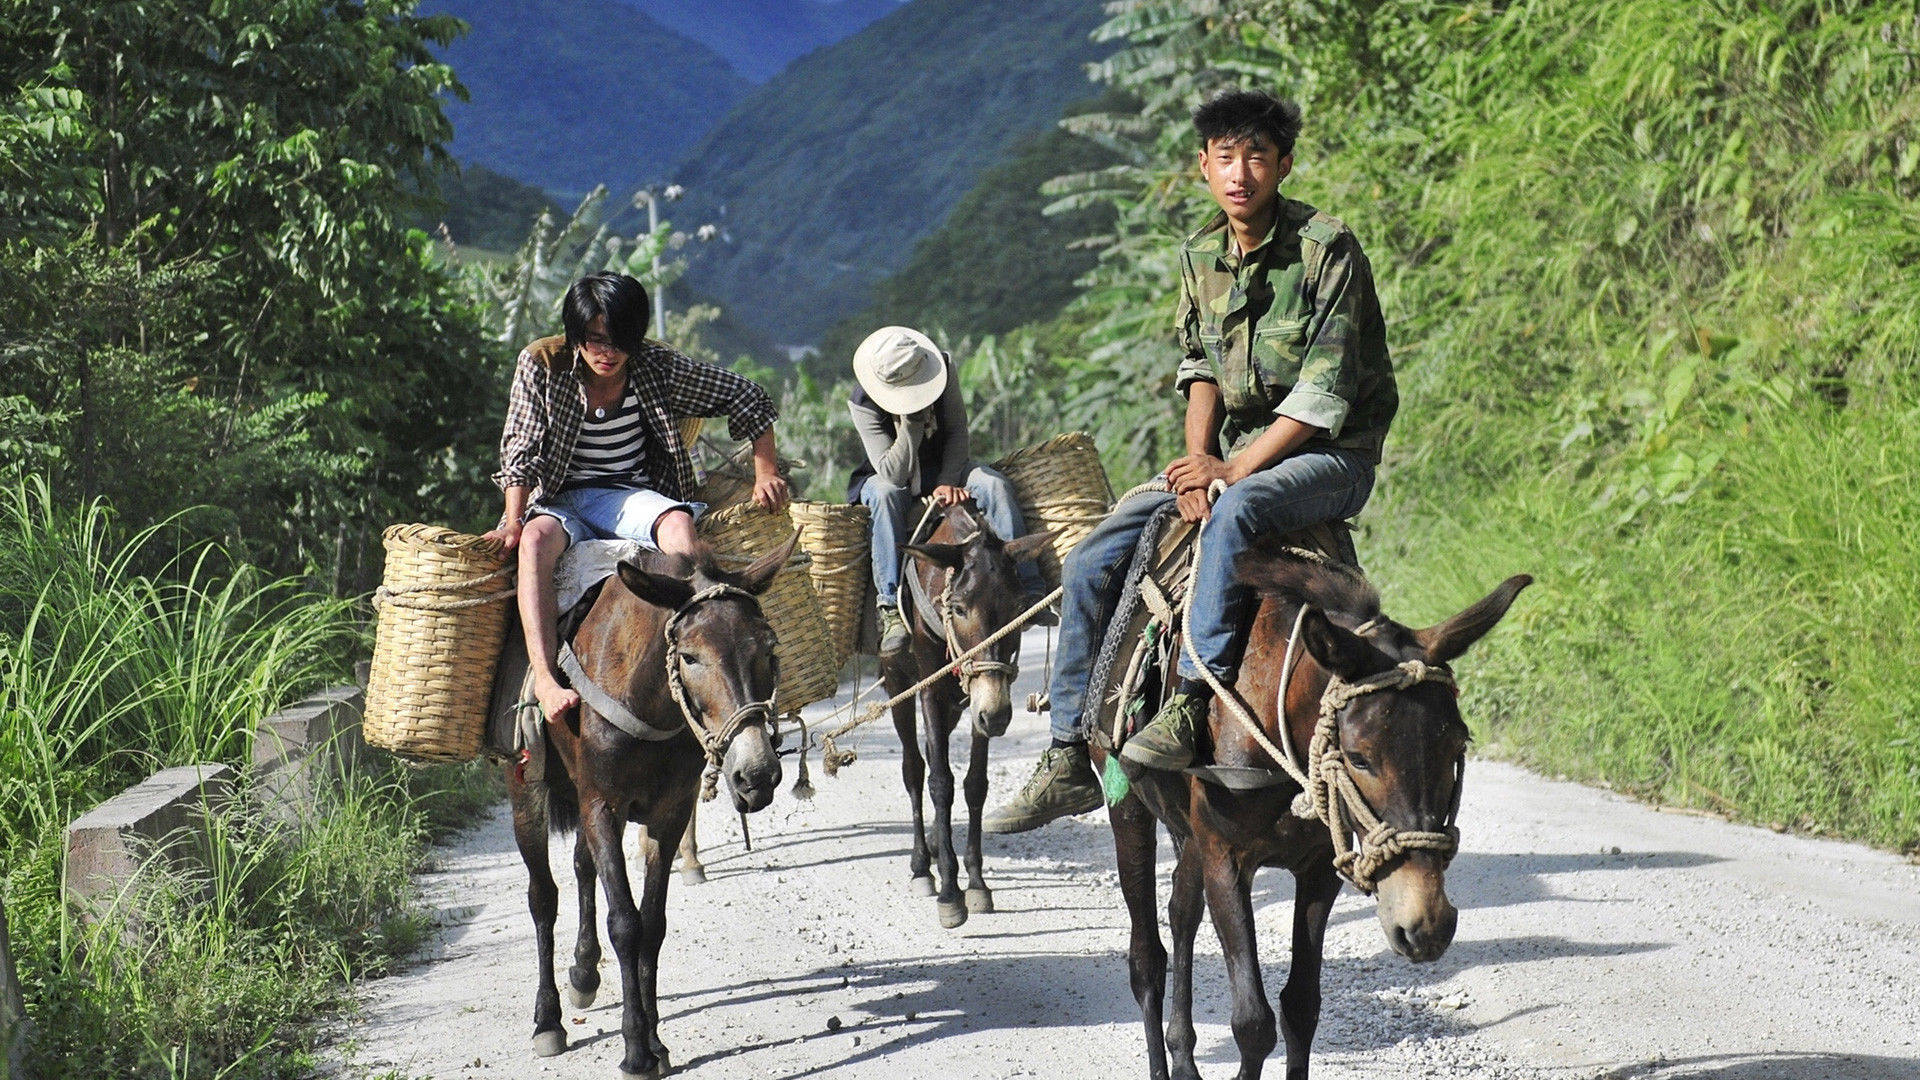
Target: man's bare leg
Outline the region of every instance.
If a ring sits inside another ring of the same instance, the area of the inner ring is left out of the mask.
[[[685,556],[692,559],[704,544],[697,536],[692,516],[684,510],[672,510],[661,516],[655,524],[654,535],[656,546],[664,553]]]
[[[534,695],[547,719],[556,721],[580,702],[577,692],[560,684],[557,669],[557,602],[553,581],[554,567],[570,541],[559,520],[542,514],[527,521],[520,535],[517,596],[528,655],[534,675]]]

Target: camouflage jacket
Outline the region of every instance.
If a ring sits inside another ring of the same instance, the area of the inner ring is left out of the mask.
[[[1399,400],[1369,262],[1345,224],[1306,204],[1282,197],[1274,229],[1266,243],[1244,257],[1236,256],[1226,215],[1222,212],[1186,241],[1181,250],[1181,294],[1175,328],[1184,352],[1176,383],[1183,395],[1194,381],[1209,381],[1219,386],[1227,415],[1222,445],[1266,428],[1275,416],[1287,416],[1325,431],[1306,444],[1348,448],[1377,463]]]

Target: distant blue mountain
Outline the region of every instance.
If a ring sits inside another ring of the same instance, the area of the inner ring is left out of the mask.
[[[1002,161],[1022,136],[1053,127],[1067,104],[1096,94],[1084,68],[1112,50],[1088,39],[1103,17],[1100,0],[912,0],[849,38],[810,53],[752,92],[679,163],[672,176],[688,190],[675,222],[713,222],[722,226],[724,240],[693,249],[687,287],[717,299],[731,316],[781,344],[813,343],[834,322],[867,305],[874,285],[904,266],[919,240],[936,229],[985,171]]]
[[[427,0],[424,11],[450,13],[471,23],[471,33],[445,50],[443,56],[471,92],[470,103],[450,102],[446,110],[456,129],[451,151],[463,162],[481,165],[572,201],[601,182],[622,194],[641,183],[664,179],[675,160],[704,135],[752,85],[709,47],[671,30],[622,0]]]
[[[624,0],[663,25],[716,51],[747,79],[761,83],[778,73],[796,58],[847,37],[900,6],[901,0]]]

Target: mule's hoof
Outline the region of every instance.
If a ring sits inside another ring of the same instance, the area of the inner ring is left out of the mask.
[[[914,896],[930,897],[935,895],[937,891],[934,880],[931,876],[920,876],[910,879],[909,890]]]
[[[975,889],[968,889],[965,893],[965,906],[967,911],[974,914],[985,914],[995,912],[991,891],[983,887]]]
[[[567,990],[568,999],[572,1007],[577,1010],[584,1010],[591,1007],[597,996],[597,986],[590,989],[581,989],[569,983]]]
[[[670,1072],[670,1065],[664,1056],[660,1056],[653,1067],[647,1071],[637,1072],[629,1071],[622,1066],[619,1070],[619,1076],[624,1080],[659,1080]]]
[[[567,1038],[564,1031],[554,1030],[538,1032],[533,1036],[532,1045],[534,1053],[539,1057],[553,1057],[567,1051]]]
[[[691,866],[682,868],[681,877],[684,884],[691,885],[702,884],[707,881],[707,876],[702,866]]]
[[[956,928],[964,924],[968,918],[968,908],[965,903],[953,904],[943,901],[938,904],[938,915],[940,924],[943,928],[950,929]]]

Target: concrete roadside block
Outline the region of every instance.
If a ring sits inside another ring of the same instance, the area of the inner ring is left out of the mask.
[[[22,1077],[22,1061],[27,1042],[31,1034],[31,1025],[25,1015],[23,998],[10,952],[4,907],[0,905],[0,1080]]]
[[[103,910],[119,898],[146,861],[156,853],[175,864],[205,860],[205,814],[218,811],[231,795],[233,770],[223,764],[212,763],[165,768],[76,819],[67,827],[64,883],[67,900],[84,911]]]
[[[322,790],[360,760],[364,752],[361,725],[364,708],[364,690],[357,686],[338,686],[325,689],[259,722],[251,751],[256,798],[269,815],[294,825],[311,817]]]

